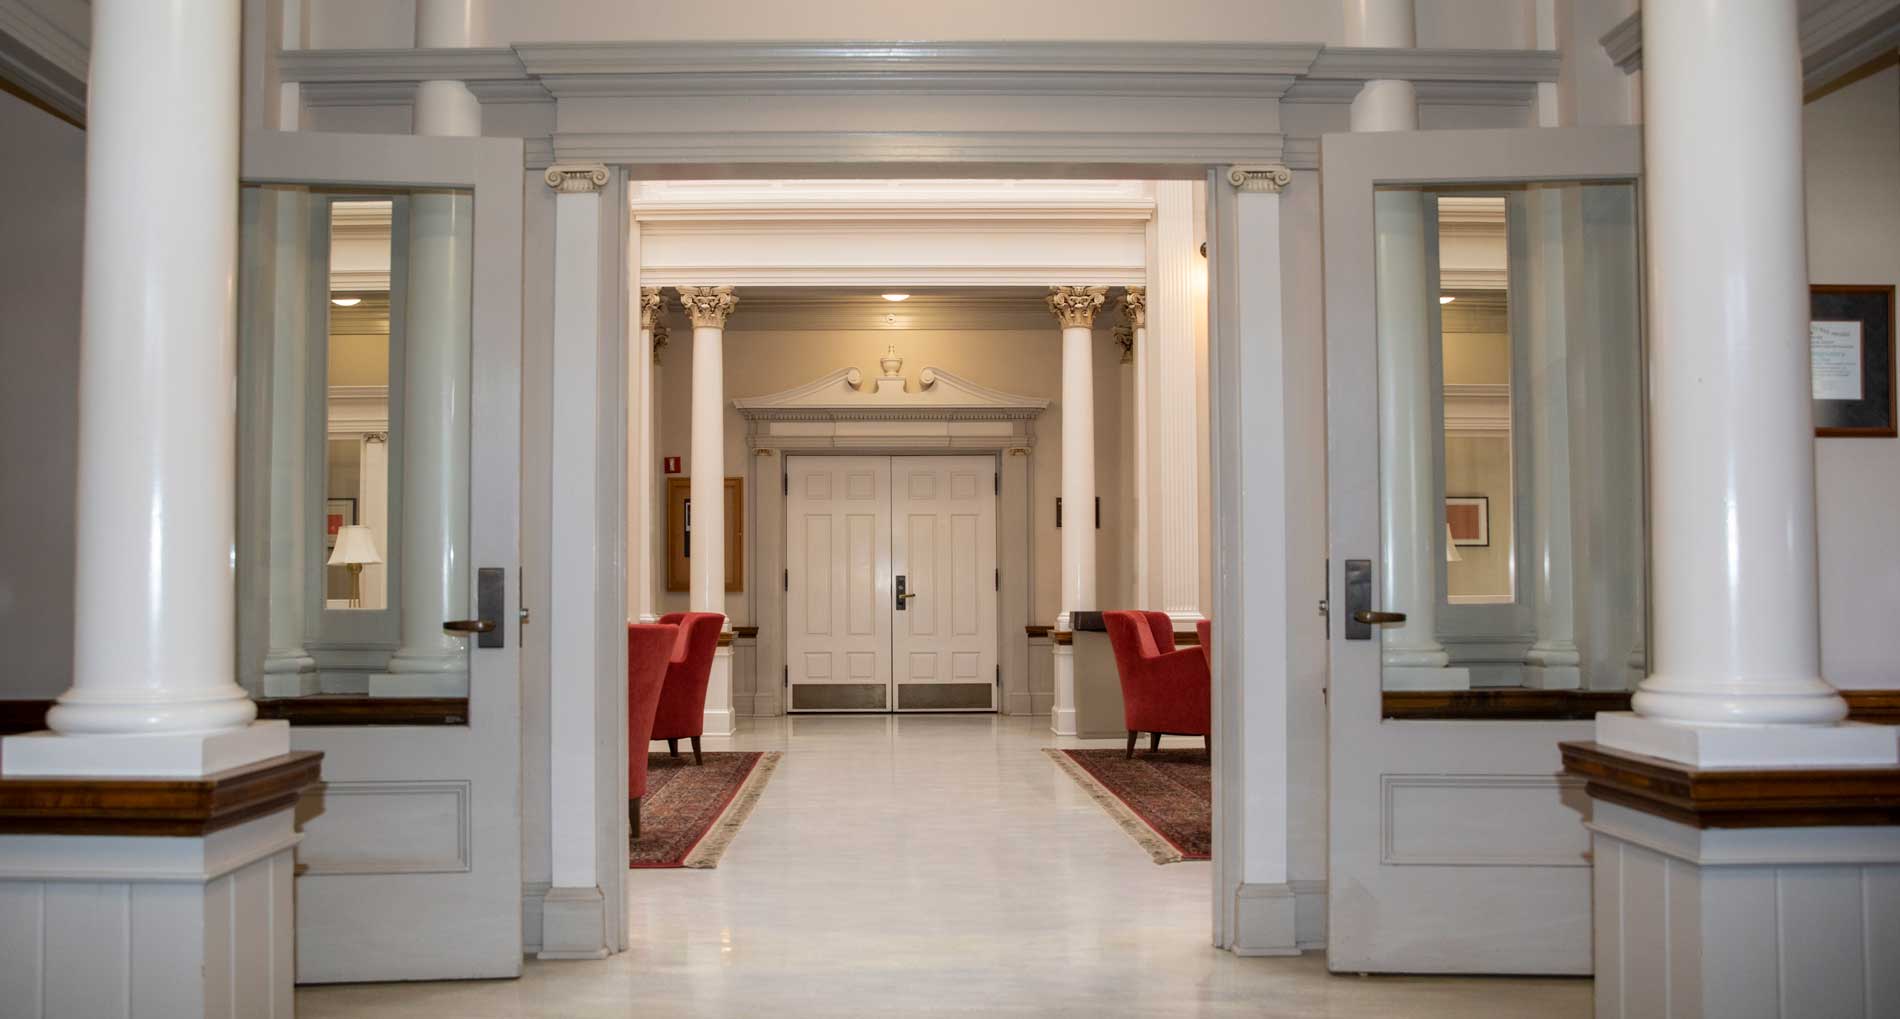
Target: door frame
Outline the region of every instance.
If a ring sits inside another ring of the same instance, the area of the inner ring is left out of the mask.
[[[778,457],[781,474],[778,517],[781,564],[792,539],[789,514],[789,477],[792,459],[808,457],[858,457],[887,459],[929,457],[989,457],[993,462],[998,478],[994,512],[996,561],[1000,571],[1005,540],[1002,481],[1004,451],[962,448],[925,450],[911,449],[888,453],[855,448],[847,450],[805,450]],[[881,715],[918,714],[1006,714],[1003,683],[999,682],[994,691],[992,708],[902,709],[897,707],[894,650],[897,624],[893,618],[891,628],[893,674],[888,682],[890,696],[885,709],[819,709],[797,710],[790,707],[788,665],[781,665],[782,681],[780,687],[784,714],[858,714]],[[779,593],[778,607],[772,617],[778,639],[776,659],[785,664],[788,656],[791,602],[785,585],[773,589]],[[1005,584],[997,587],[996,655],[999,666],[1005,655],[1007,613],[1004,603]],[[1033,549],[1033,523],[1025,513],[1019,521],[1029,533],[1022,535],[1025,544]],[[1032,580],[1026,567],[1015,580],[1027,590]],[[894,488],[887,486],[887,511],[892,510],[895,501]],[[890,539],[895,544],[895,518],[893,512]],[[1023,642],[1026,651],[1026,632]]]

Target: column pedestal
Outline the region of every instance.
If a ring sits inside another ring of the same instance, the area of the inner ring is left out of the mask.
[[[729,643],[730,635],[722,632],[720,645],[715,651],[709,674],[704,710],[704,734],[708,736],[731,736],[734,731],[735,712],[733,706],[733,649]]]
[[[1071,638],[1065,628],[1063,635],[1057,638],[1051,649],[1053,669],[1054,698],[1051,710],[1051,730],[1055,735],[1072,736],[1077,735],[1075,697],[1075,665]],[[1066,625],[1066,619],[1059,625]]]

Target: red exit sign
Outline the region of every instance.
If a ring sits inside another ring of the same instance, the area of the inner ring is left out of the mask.
[[[681,457],[675,456],[663,457],[663,467],[664,473],[669,475],[681,473]]]

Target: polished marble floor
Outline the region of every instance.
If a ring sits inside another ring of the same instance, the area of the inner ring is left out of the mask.
[[[600,962],[529,963],[520,981],[451,984],[364,985],[299,989],[296,1008],[303,1019],[338,1017],[874,1016],[956,1014],[1114,1016],[1389,1016],[1581,1019],[1592,1012],[1588,980],[1330,977],[1318,952],[1296,959],[1241,959],[1209,947],[1211,875],[1205,862],[1158,866],[1039,751],[1049,745],[1109,745],[1053,738],[1044,719],[985,716],[807,716],[750,721],[734,739],[706,741],[709,749],[779,749],[786,754],[756,810],[715,871],[640,871],[631,878],[632,951]]]

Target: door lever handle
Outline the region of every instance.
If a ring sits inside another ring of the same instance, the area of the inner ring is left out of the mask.
[[[914,592],[900,594],[899,597],[907,600],[912,599],[918,596],[918,594]]]
[[[496,623],[489,619],[467,619],[447,621],[442,624],[444,630],[458,633],[471,634],[483,634],[495,632]]]
[[[1392,612],[1361,610],[1353,613],[1352,619],[1356,622],[1366,625],[1374,625],[1404,623],[1407,619],[1407,614],[1399,612]]]

